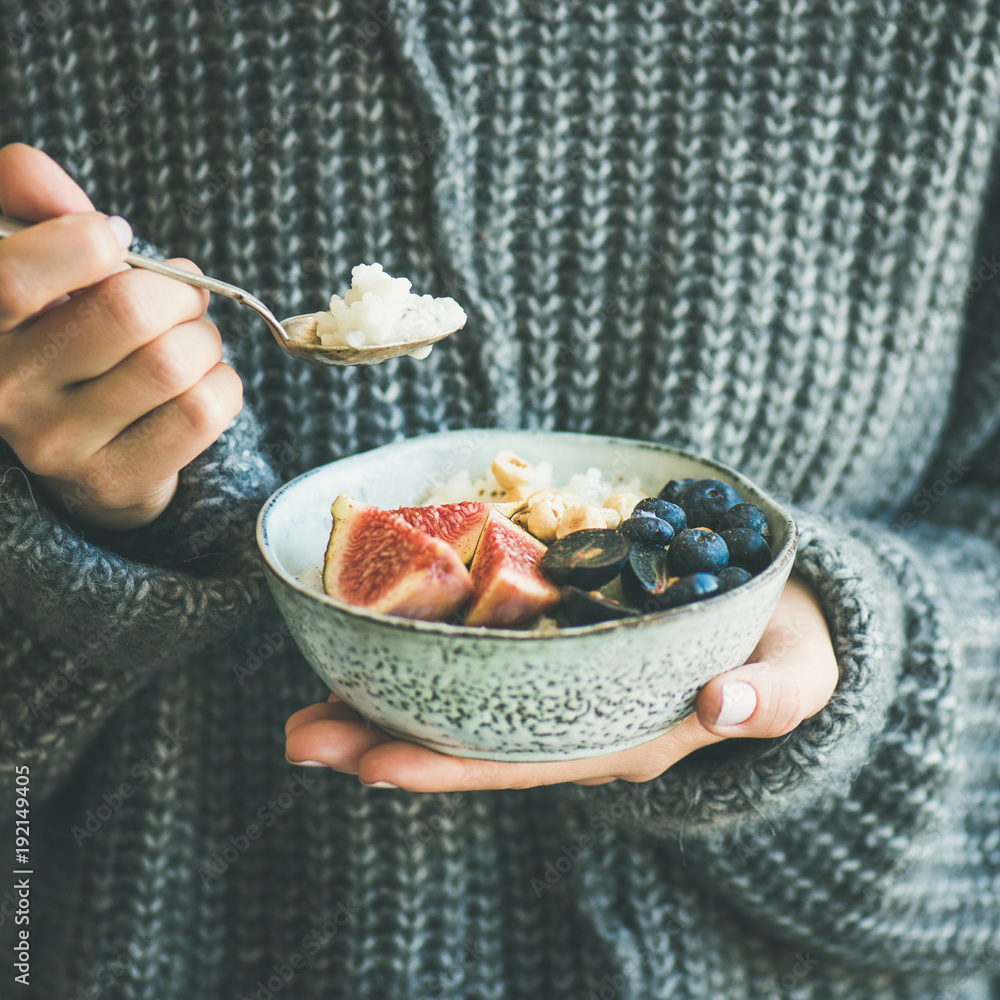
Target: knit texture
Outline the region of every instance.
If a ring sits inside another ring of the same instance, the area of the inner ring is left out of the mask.
[[[992,0],[713,2],[698,0],[291,2],[88,0],[27,5],[1,0],[0,141],[38,144],[67,167],[102,210],[125,215],[144,238],[258,294],[284,316],[319,308],[359,261],[378,260],[422,291],[456,296],[470,321],[428,357],[354,370],[305,366],[281,355],[257,319],[228,300],[213,299],[213,314],[246,387],[247,409],[187,470],[170,509],[148,528],[115,535],[70,524],[50,509],[8,448],[0,443],[0,764],[4,805],[12,801],[14,765],[32,766],[32,996],[142,1000],[449,998],[985,998],[1000,955],[1000,337],[999,3]],[[555,428],[663,441],[731,463],[793,505],[803,534],[796,568],[821,598],[842,673],[831,704],[783,738],[708,747],[648,783],[425,795],[361,787],[354,777],[283,761],[284,719],[327,694],[291,642],[263,586],[253,536],[254,513],[276,484],[318,464],[406,436],[469,425]],[[14,923],[0,906],[0,946],[12,955]]]

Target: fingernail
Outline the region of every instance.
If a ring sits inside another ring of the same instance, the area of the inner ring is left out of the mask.
[[[722,705],[715,724],[721,726],[728,726],[737,725],[746,721],[753,713],[756,707],[757,699],[755,689],[748,683],[741,681],[729,681],[722,684]]]
[[[286,761],[291,764],[296,766],[315,767],[328,767],[330,766],[322,762],[311,760],[293,760],[286,754]]]
[[[133,238],[133,229],[126,219],[117,215],[108,217],[107,222],[120,246],[124,249],[128,249],[131,245]]]
[[[396,789],[400,786],[384,781],[379,781],[371,783],[360,782],[367,787],[378,788],[389,788]]]

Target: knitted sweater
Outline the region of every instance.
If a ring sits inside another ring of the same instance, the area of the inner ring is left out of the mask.
[[[102,210],[124,214],[143,237],[259,294],[285,316],[321,307],[358,261],[378,260],[421,290],[456,296],[471,319],[426,359],[336,371],[286,359],[254,316],[223,300],[212,311],[246,387],[247,409],[183,474],[176,499],[152,526],[118,535],[84,528],[56,514],[0,442],[0,756],[5,823],[15,808],[15,766],[30,768],[30,997],[232,1000],[282,998],[923,998],[984,997],[1000,951],[1000,552],[999,160],[1000,4],[992,0],[731,0],[550,0],[329,0],[0,2],[0,140],[36,143],[68,167]],[[793,505],[803,530],[796,571],[815,588],[827,616],[842,675],[830,704],[783,739],[728,741],[695,754],[648,783],[429,794],[365,788],[352,775],[290,766],[283,758],[284,719],[326,693],[291,641],[264,590],[251,528],[257,508],[281,480],[340,456],[427,431],[482,425],[555,428],[645,438],[695,450],[739,468]],[[11,978],[18,875],[0,879],[3,996],[21,996]],[[13,829],[3,825],[3,867],[10,870]]]

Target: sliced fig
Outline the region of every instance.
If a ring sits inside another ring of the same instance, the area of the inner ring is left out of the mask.
[[[559,589],[541,572],[540,561],[547,549],[543,544],[496,510],[491,510],[473,559],[471,570],[474,595],[466,617],[467,624],[475,626],[502,627],[522,625],[559,603]]]
[[[403,518],[408,523],[432,536],[448,543],[455,549],[463,563],[469,563],[472,559],[481,534],[488,518],[491,505],[483,502],[468,501],[432,506],[398,508],[390,512]]]
[[[595,528],[576,531],[552,543],[542,557],[540,565],[545,574],[556,583],[580,588],[585,591],[595,590],[612,580],[620,571],[628,557],[631,543],[625,535],[616,530]]]
[[[571,586],[566,586],[561,589],[561,608],[567,623],[572,626],[591,624],[603,621],[633,617],[638,613],[635,609],[607,597],[596,590],[586,590]]]
[[[341,494],[332,505],[333,524],[324,564],[323,583],[327,594],[346,603],[365,609],[408,618],[436,621],[448,618],[466,603],[473,590],[469,572],[451,545],[418,529],[396,514],[382,510]]]

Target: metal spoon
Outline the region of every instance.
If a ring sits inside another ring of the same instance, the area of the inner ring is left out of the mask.
[[[461,327],[439,333],[432,337],[392,344],[373,344],[360,347],[342,346],[324,346],[316,337],[318,322],[313,314],[295,316],[279,321],[259,299],[239,287],[208,276],[195,274],[139,254],[127,252],[124,260],[130,265],[152,271],[230,298],[252,309],[264,320],[278,344],[285,352],[297,359],[317,364],[347,366],[374,364],[400,356],[418,353],[423,349],[447,337]],[[0,215],[0,240],[33,224]]]

